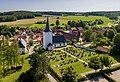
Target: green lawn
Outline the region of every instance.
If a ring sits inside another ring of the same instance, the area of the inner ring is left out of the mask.
[[[25,59],[23,66],[21,70],[11,74],[9,76],[5,76],[7,77],[1,79],[1,82],[15,82],[18,78],[21,73],[25,72],[30,69],[30,66],[28,60],[30,59]],[[21,55],[25,58],[29,56],[30,55]]]

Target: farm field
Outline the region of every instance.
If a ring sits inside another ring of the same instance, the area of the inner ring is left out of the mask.
[[[105,22],[104,23],[100,25],[96,25],[101,27],[104,26],[108,26],[114,24],[114,21],[110,20],[110,19],[103,16],[87,16],[89,17],[83,16],[59,16],[60,26],[63,27],[65,26],[61,24],[67,24],[67,23],[70,19],[72,22],[72,20],[76,21],[80,20],[85,21],[95,21],[97,19],[101,19]],[[29,19],[24,19],[11,22],[0,22],[0,25],[5,25],[3,24],[8,25],[14,26],[29,27],[43,27],[46,25],[44,24],[36,24],[34,23],[38,21],[42,21],[46,20],[46,17],[35,17],[37,18]],[[55,24],[55,22],[57,19],[56,20],[57,16],[52,16],[54,17],[50,17],[50,24]]]

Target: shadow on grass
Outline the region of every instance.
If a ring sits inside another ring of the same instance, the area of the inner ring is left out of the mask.
[[[112,57],[118,62],[120,62],[120,55],[109,55]]]

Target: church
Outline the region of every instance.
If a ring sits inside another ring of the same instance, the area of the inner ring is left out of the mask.
[[[67,43],[65,37],[62,35],[56,34],[56,35],[52,33],[52,29],[51,31],[49,24],[49,20],[47,16],[46,26],[44,31],[43,32],[43,48],[47,50],[53,50],[54,48],[67,46]]]

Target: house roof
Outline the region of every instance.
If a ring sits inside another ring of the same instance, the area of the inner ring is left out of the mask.
[[[53,37],[53,43],[59,43],[66,42],[66,40],[63,35],[56,35],[54,36]]]
[[[22,48],[26,48],[27,46],[27,45],[24,39],[20,38],[20,40],[18,42],[19,47]]]
[[[68,40],[68,42],[73,40],[75,36],[75,35],[69,33],[65,33],[64,31],[63,35],[65,38],[67,42]]]
[[[53,28],[52,31],[55,32],[63,32],[65,30],[61,29]]]
[[[100,34],[105,34],[107,30],[105,29],[99,29],[96,31],[102,33]]]
[[[97,48],[96,49],[103,52],[108,53],[109,49],[101,46],[97,46]]]
[[[49,26],[49,20],[47,16],[47,18],[46,27],[44,31],[45,32],[51,32],[51,30]]]

